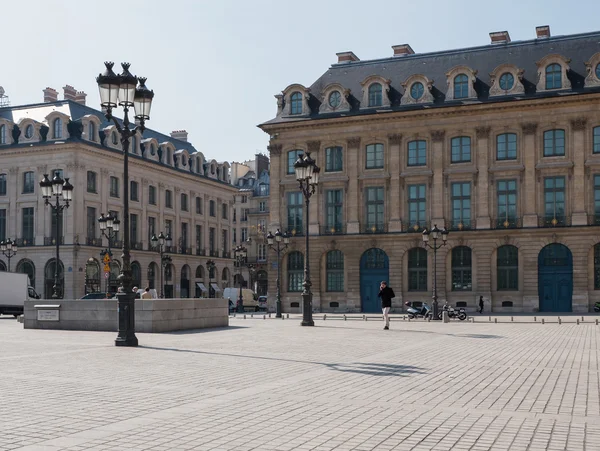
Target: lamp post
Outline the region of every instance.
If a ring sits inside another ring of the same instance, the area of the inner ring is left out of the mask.
[[[108,249],[100,252],[101,255],[108,255],[112,261],[112,256],[111,247],[112,241],[117,235],[120,229],[120,222],[117,217],[113,217],[109,212],[106,217],[103,212],[98,220],[98,221],[102,235],[108,238]],[[109,275],[106,279],[105,285],[106,287],[106,293],[108,293],[108,289],[110,273],[109,271]]]
[[[239,278],[238,276],[239,288],[239,297],[237,301],[237,313],[243,313],[244,311],[243,303],[242,284],[242,268],[246,261],[247,254],[247,250],[245,246],[239,245],[234,250],[234,257],[237,263]]]
[[[304,268],[304,277],[302,297],[303,301],[303,318],[301,324],[303,326],[314,326],[314,322],[312,316],[312,298],[309,262],[309,210],[310,198],[315,192],[319,177],[320,169],[316,164],[315,160],[310,157],[310,152],[304,154],[300,154],[294,166],[297,181],[305,199],[306,209],[305,245]]]
[[[8,239],[5,241],[0,241],[0,249],[3,255],[7,257],[8,261],[8,273],[11,269],[11,259],[17,252],[18,248],[17,244],[14,240]]]
[[[44,177],[39,184],[46,205],[50,206],[54,212],[56,220],[55,228],[56,254],[54,282],[52,298],[55,299],[61,297],[59,275],[59,247],[60,243],[59,230],[59,220],[64,209],[69,207],[69,203],[72,199],[73,186],[69,182],[69,178],[62,179],[57,172],[51,181],[48,177],[48,174],[44,174]],[[53,195],[55,198],[54,205],[50,200]],[[63,201],[62,205],[60,201],[61,194]]]
[[[422,234],[423,243],[426,248],[434,249],[434,258],[433,267],[434,271],[432,300],[433,314],[433,320],[439,320],[439,310],[437,298],[437,250],[446,245],[449,232],[445,227],[440,231],[435,224],[431,230],[431,231],[425,229]],[[437,244],[437,240],[441,237],[442,241],[441,244]],[[433,244],[430,244],[429,239],[430,235],[433,240]]]
[[[172,261],[170,256],[164,254],[164,249],[165,245],[170,248],[172,245],[172,239],[169,233],[165,236],[161,231],[158,236],[154,235],[151,237],[151,241],[155,248],[158,244],[158,250],[160,257],[161,266],[160,273],[160,297],[164,299],[164,270],[167,264]]]
[[[105,62],[106,70],[96,78],[99,88],[101,105],[106,111],[105,117],[114,123],[117,131],[120,135],[124,158],[123,175],[124,182],[123,205],[124,230],[122,259],[123,264],[119,279],[123,289],[121,293],[117,293],[118,305],[118,335],[115,341],[115,346],[138,346],[138,341],[135,332],[135,295],[132,291],[132,276],[130,256],[129,195],[128,155],[129,151],[130,138],[138,133],[142,133],[145,129],[145,121],[149,119],[152,101],[154,93],[145,86],[146,79],[133,76],[129,71],[130,63],[122,63],[123,72],[117,76],[113,71],[114,62]],[[122,105],[124,114],[121,124],[112,114],[112,109]],[[128,115],[130,107],[134,107],[135,117],[139,124],[130,129],[130,123]]]
[[[211,259],[209,259],[206,263],[207,268],[209,277],[209,286],[208,290],[209,298],[211,298],[212,282],[212,277],[214,272],[215,266],[215,262]]]
[[[277,290],[276,305],[276,318],[282,318],[281,297],[280,287],[281,271],[281,253],[288,247],[289,241],[289,236],[286,231],[282,234],[278,228],[274,236],[270,231],[267,236],[267,242],[271,250],[275,251],[277,258],[277,275],[276,286]],[[277,244],[274,247],[274,241]],[[282,240],[283,242],[283,246],[281,246]]]

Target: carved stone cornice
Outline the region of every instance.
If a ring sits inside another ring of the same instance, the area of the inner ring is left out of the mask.
[[[579,118],[572,119],[571,122],[571,126],[574,131],[582,131],[586,129],[588,119],[584,117],[577,117]]]
[[[491,128],[490,126],[482,126],[480,127],[476,127],[476,135],[477,139],[488,139],[490,134]]]
[[[284,147],[280,144],[273,144],[268,146],[268,150],[269,150],[271,156],[279,156],[281,155],[282,147]]]
[[[39,165],[41,166],[37,166],[37,169],[38,173],[46,173],[47,171],[47,165]],[[15,173],[18,168],[11,168],[11,174],[13,171],[13,169],[15,169]]]
[[[317,141],[309,141],[307,142],[307,146],[308,152],[318,152],[320,148],[321,144],[321,141],[315,140]]]
[[[360,146],[361,138],[362,137],[350,137],[352,138],[348,138],[347,143],[348,141],[348,147],[358,148]]]
[[[537,132],[538,124],[536,123],[526,123],[522,124],[522,130],[524,134],[534,134]]]
[[[391,145],[400,145],[402,140],[402,134],[391,134],[387,136]]]
[[[9,173],[11,174],[15,174],[18,172],[19,168],[17,167],[12,167],[9,169]],[[46,173],[46,166],[41,166],[37,168],[39,172]]]
[[[431,133],[431,138],[433,142],[440,142],[444,140],[445,138],[445,134],[446,134],[445,130],[432,130]]]

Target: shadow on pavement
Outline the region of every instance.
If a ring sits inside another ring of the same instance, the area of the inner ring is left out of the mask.
[[[222,331],[234,329],[247,329],[249,326],[233,326],[229,325],[231,326],[215,327],[203,329],[196,329],[184,330],[167,332],[163,332],[160,334],[169,335],[182,335],[197,334]]]
[[[418,333],[440,335],[456,337],[469,338],[494,339],[500,339],[505,338],[504,336],[487,334],[464,334],[442,333],[433,331],[421,330],[397,329],[393,328],[392,324],[389,331],[383,332],[386,334],[396,332]],[[366,328],[347,327],[325,326],[317,326],[320,328],[338,329],[357,330],[363,331],[366,330],[372,331],[374,329]]]

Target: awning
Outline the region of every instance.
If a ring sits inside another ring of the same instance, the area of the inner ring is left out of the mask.
[[[203,283],[196,282],[196,287],[200,289],[203,292],[207,292],[208,290],[206,288]]]
[[[217,284],[215,283],[211,283],[211,286],[215,292],[220,292],[221,290]]]

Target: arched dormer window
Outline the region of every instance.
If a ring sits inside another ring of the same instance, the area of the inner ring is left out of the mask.
[[[382,85],[379,83],[374,83],[369,86],[368,90],[369,94],[369,100],[368,107],[377,107],[382,106]]]
[[[95,124],[93,121],[89,121],[88,126],[88,140],[91,141],[95,142],[96,130]]]
[[[477,72],[466,66],[456,66],[446,73],[448,88],[446,94],[446,100],[454,100],[477,99],[477,93],[474,87]]]
[[[302,94],[299,92],[295,92],[291,94],[290,99],[290,114],[294,115],[301,114],[302,114]]]
[[[537,92],[541,92],[562,89],[571,89],[571,84],[567,76],[567,72],[569,69],[569,64],[570,60],[559,54],[550,54],[535,63],[538,68],[538,82],[536,86]]]
[[[591,57],[585,64],[587,71],[587,75],[585,79],[584,87],[595,87],[600,86],[600,51]]]
[[[361,82],[361,84],[363,91],[363,96],[361,104],[361,108],[388,107],[390,106],[390,100],[388,96],[391,80],[382,77],[377,75],[371,75]]]
[[[58,117],[54,119],[53,124],[53,138],[56,139],[61,139],[63,135],[63,122],[61,118]]]
[[[350,105],[347,99],[350,93],[350,90],[346,89],[339,83],[331,83],[323,89],[321,97],[321,104],[319,110],[320,113],[336,112],[341,111],[350,111]]]
[[[524,71],[513,65],[509,64],[503,64],[496,67],[490,76],[491,87],[489,93],[490,97],[498,96],[524,94],[525,90],[522,81]]]
[[[33,124],[27,124],[25,128],[25,132],[24,135],[26,139],[32,139],[34,136],[35,132],[35,128]]]
[[[292,84],[285,89],[281,94],[276,96],[278,100],[278,116],[285,115],[283,116],[294,115],[309,114],[310,110],[308,105],[308,101],[310,90],[302,85],[300,84]]]
[[[409,77],[402,85],[404,89],[404,93],[401,99],[401,105],[412,104],[433,103],[434,98],[431,92],[433,82],[423,75],[417,74]]]
[[[111,134],[111,141],[113,145],[113,146],[117,146],[119,143],[118,135],[116,131],[113,131]]]
[[[3,125],[0,125],[0,145],[4,145],[7,144],[7,128],[5,124],[1,124]]]
[[[171,165],[172,165],[172,152],[170,148],[168,148],[167,151],[167,155],[166,164]]]
[[[547,90],[554,89],[562,89],[562,70],[559,64],[554,63],[547,66],[545,70],[546,76],[545,85]]]
[[[463,74],[458,74],[454,79],[454,99],[460,99],[467,98],[469,93],[468,92],[468,79],[467,75]]]

